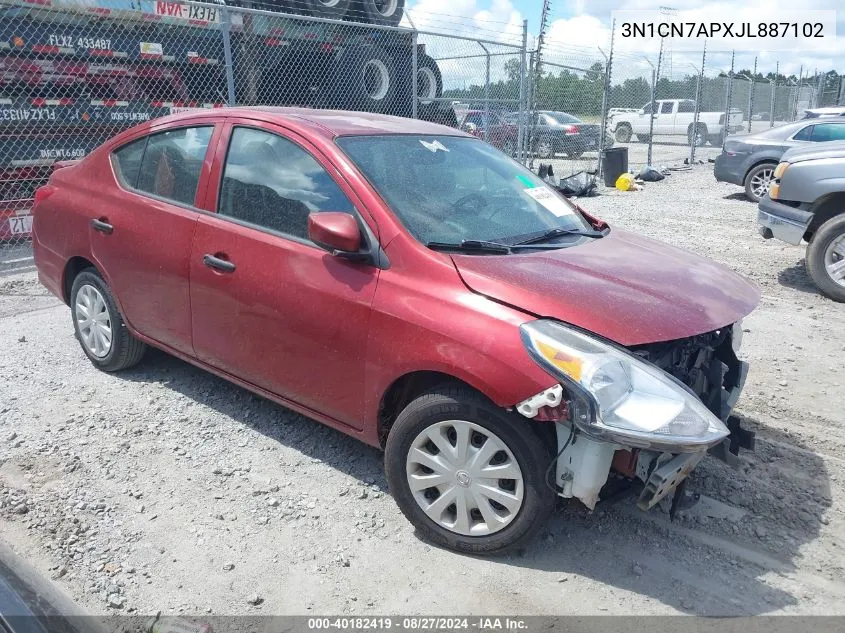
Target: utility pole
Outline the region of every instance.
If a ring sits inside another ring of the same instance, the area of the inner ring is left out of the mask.
[[[534,124],[534,114],[538,107],[537,99],[538,89],[542,76],[542,55],[544,43],[551,7],[551,0],[544,0],[542,8],[540,27],[537,39],[536,48],[533,56],[534,62],[534,66],[532,75],[531,100],[529,107],[528,133],[529,163],[528,167],[533,170],[534,166],[533,140]]]

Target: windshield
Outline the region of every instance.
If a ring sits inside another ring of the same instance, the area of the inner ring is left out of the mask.
[[[571,203],[537,176],[481,140],[449,136],[411,136],[411,135],[341,137],[336,142],[369,180],[411,234],[422,243],[441,242],[458,244],[465,240],[482,240],[510,244],[545,233],[556,228],[587,231],[592,229]]]
[[[555,112],[551,112],[547,113],[547,117],[548,116],[560,124],[574,124],[581,123],[581,121],[575,117],[571,115],[565,113]]]

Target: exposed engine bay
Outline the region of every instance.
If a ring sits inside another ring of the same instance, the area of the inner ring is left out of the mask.
[[[594,508],[611,472],[631,481],[640,481],[644,484],[637,505],[645,511],[672,493],[680,495],[687,478],[707,452],[730,464],[736,465],[740,448],[754,450],[754,433],[741,428],[740,419],[730,414],[739,397],[747,375],[748,365],[737,357],[742,334],[741,323],[718,330],[678,340],[636,346],[627,351],[666,372],[696,396],[730,431],[729,435],[714,445],[693,450],[688,447],[654,449],[648,446],[627,445],[594,436],[575,419],[573,413],[577,405],[571,401],[565,387],[558,384],[518,404],[515,410],[536,422],[556,422],[558,449],[554,467],[554,486],[559,495],[566,498],[579,498],[590,510]]]

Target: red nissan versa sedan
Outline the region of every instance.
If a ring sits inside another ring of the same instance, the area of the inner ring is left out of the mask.
[[[64,164],[36,194],[33,246],[41,282],[70,306],[76,337],[95,367],[113,372],[139,363],[147,345],[157,347],[301,413],[384,449],[387,478],[397,505],[425,538],[461,552],[496,553],[522,542],[550,515],[556,496],[579,498],[592,509],[610,475],[645,482],[638,505],[645,510],[673,492],[708,451],[728,460],[753,439],[730,413],[744,382],[747,366],[737,359],[741,319],[755,307],[760,294],[750,282],[712,261],[607,225],[572,204],[529,171],[485,143],[459,131],[430,123],[363,113],[265,108],[182,113],[145,123],[120,134],[78,162]]]

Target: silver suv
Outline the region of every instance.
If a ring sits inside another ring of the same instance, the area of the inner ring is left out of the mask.
[[[845,302],[845,142],[831,142],[816,146],[795,148],[786,152],[773,173],[774,181],[767,194],[759,202],[758,221],[760,234],[766,239],[775,238],[797,246],[804,239],[808,244],[805,261],[807,272],[818,288],[827,296],[837,301]]]

